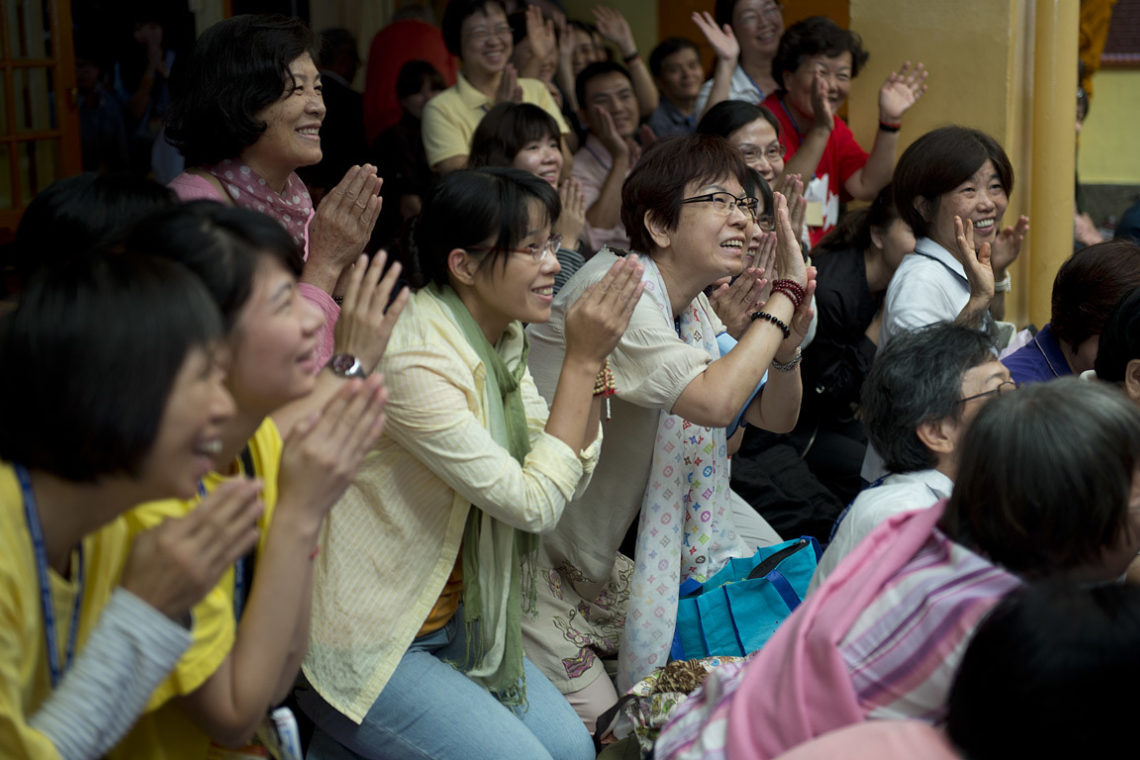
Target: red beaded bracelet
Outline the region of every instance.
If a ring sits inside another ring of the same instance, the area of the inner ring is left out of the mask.
[[[806,292],[805,288],[794,281],[789,279],[778,279],[772,285],[772,293],[780,292],[787,296],[793,303],[796,309],[800,308],[806,296]]]

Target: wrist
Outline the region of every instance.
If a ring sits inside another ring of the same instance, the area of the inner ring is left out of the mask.
[[[878,127],[879,131],[890,134],[895,134],[899,132],[902,125],[901,120],[897,119],[892,119],[881,116],[880,118]]]
[[[340,272],[333,267],[311,258],[305,264],[299,281],[314,286],[331,295],[340,276]]]

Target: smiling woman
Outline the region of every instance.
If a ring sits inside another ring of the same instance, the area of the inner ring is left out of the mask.
[[[296,18],[242,15],[221,21],[204,31],[190,56],[175,69],[172,84],[174,99],[166,135],[184,154],[188,169],[169,184],[181,200],[208,199],[247,208],[273,217],[287,229],[306,257],[299,291],[325,314],[325,325],[318,339],[318,364],[329,358],[333,345],[332,331],[340,311],[332,296],[343,271],[362,253],[380,211],[379,180],[372,165],[352,167],[314,210],[313,199],[295,170],[321,161],[320,129],[325,113],[320,75],[314,63],[317,48],[314,34]]]
[[[643,252],[645,293],[610,361],[616,393],[612,402],[614,424],[608,428],[595,476],[588,489],[576,497],[553,532],[544,537],[537,616],[524,619],[528,654],[568,697],[588,726],[618,698],[600,659],[619,652],[619,687],[623,690],[666,661],[675,621],[677,583],[713,574],[731,556],[751,556],[759,545],[777,542],[779,537],[730,489],[725,428],[743,413],[746,422],[784,433],[794,424],[800,403],[799,346],[809,321],[813,274],[806,270],[782,197],[777,201],[779,282],[763,312],[757,312],[732,351],[723,356],[716,337],[726,331],[703,291],[718,279],[741,274],[758,213],[771,213],[745,192],[754,182],[738,151],[720,137],[699,135],[660,141],[649,148],[624,184],[621,215],[635,250]],[[590,260],[555,298],[550,322],[530,326],[530,365],[540,389],[549,399],[559,379],[557,371],[573,346],[565,325],[572,312],[567,308],[628,257],[605,249]],[[640,513],[635,568],[618,552],[623,538]],[[678,526],[688,549],[681,556],[673,526]],[[757,394],[757,384],[771,365],[767,385]]]
[[[974,327],[986,327],[1004,315],[1004,294],[1011,288],[1007,268],[1016,259],[1028,227],[1028,217],[1021,216],[1013,228],[1000,227],[1013,187],[1013,168],[1003,148],[989,135],[967,127],[949,126],[924,134],[903,153],[895,173],[894,194],[899,214],[918,237],[913,255],[904,257],[887,289],[880,343],[903,331],[942,321],[956,321]]]
[[[589,736],[563,697],[524,655],[520,629],[537,593],[538,535],[554,529],[568,503],[588,483],[600,445],[600,399],[594,392],[608,355],[623,333],[640,292],[640,269],[634,257],[615,265],[601,282],[574,303],[564,327],[569,345],[549,410],[537,391],[526,366],[527,343],[522,323],[549,319],[553,276],[558,270],[551,230],[558,218],[559,200],[549,183],[514,168],[458,171],[445,177],[427,199],[414,236],[421,268],[431,283],[413,296],[381,364],[391,389],[386,433],[328,522],[323,560],[315,578],[312,640],[304,671],[311,688],[299,692],[299,704],[318,725],[308,757],[404,758],[410,756],[488,760],[498,758],[586,760],[595,756]]]

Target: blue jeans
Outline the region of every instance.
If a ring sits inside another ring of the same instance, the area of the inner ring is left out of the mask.
[[[415,640],[359,726],[325,702],[313,688],[298,692],[298,703],[316,726],[306,760],[399,760],[419,758],[441,760],[495,760],[513,758],[521,760],[591,760],[596,756],[590,735],[568,701],[529,660],[524,661],[528,707],[514,710],[501,704],[491,694],[445,661],[462,660],[466,646],[461,607],[444,628]]]

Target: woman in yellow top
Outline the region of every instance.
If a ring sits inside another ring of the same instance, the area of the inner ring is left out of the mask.
[[[216,310],[197,279],[174,263],[130,255],[69,258],[67,265],[32,279],[18,307],[0,326],[0,527],[0,758],[93,758],[102,756],[133,722],[154,687],[191,642],[183,620],[191,607],[257,538],[250,527],[260,510],[255,487],[239,483],[218,491],[196,513],[138,537],[129,554],[122,514],[139,501],[167,496],[190,497],[220,443],[222,426],[235,410],[213,352],[220,328]]]
[[[587,483],[600,443],[598,384],[605,394],[604,361],[624,330],[640,292],[640,265],[634,256],[619,263],[571,307],[567,319],[568,346],[557,390],[548,409],[527,371],[524,324],[549,318],[559,241],[552,235],[561,207],[554,187],[532,174],[515,169],[487,168],[448,174],[427,200],[414,234],[421,268],[430,282],[412,297],[381,362],[390,390],[385,434],[328,520],[315,580],[312,635],[303,670],[311,687],[298,693],[298,702],[317,725],[308,757],[408,758],[594,758],[590,736],[565,699],[522,655],[521,616],[533,614],[537,535],[554,529],[568,501]]]
[[[126,246],[179,262],[200,277],[221,312],[230,362],[226,384],[236,403],[236,414],[221,427],[219,448],[198,488],[203,493],[234,479],[258,478],[266,508],[256,552],[236,564],[193,612],[194,644],[152,696],[147,714],[112,755],[124,758],[206,758],[213,744],[232,748],[247,745],[269,709],[281,701],[293,685],[308,638],[308,613],[314,553],[323,516],[344,490],[365,452],[376,442],[382,422],[382,378],[376,375],[363,382],[336,376],[333,367],[318,373],[313,354],[324,316],[298,293],[297,278],[302,266],[300,250],[284,228],[266,215],[202,200],[167,210],[138,224]],[[406,297],[401,297],[385,319],[382,310],[399,270],[394,266],[376,294],[382,259],[370,268],[360,261],[338,330],[343,345],[345,329],[361,327],[355,316],[360,288],[380,306],[377,330],[366,330],[359,360],[370,371],[383,350],[385,338]],[[143,504],[127,517],[134,530],[198,510],[198,498]],[[300,399],[301,408],[281,409]]]

